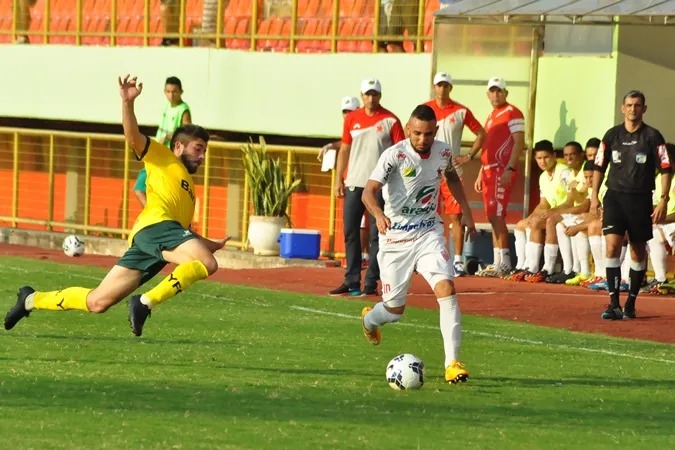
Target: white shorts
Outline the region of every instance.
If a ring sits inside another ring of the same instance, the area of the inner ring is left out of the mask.
[[[581,223],[582,219],[581,215],[575,214],[562,214],[562,222],[564,226],[568,227],[576,225]]]
[[[675,238],[675,223],[667,223],[663,224],[658,224],[654,227],[662,232],[668,244],[672,248],[674,248]]]
[[[398,241],[386,236],[380,236],[380,244],[378,257],[384,304],[389,307],[397,307],[405,305],[409,285],[414,270],[421,274],[433,289],[440,280],[452,280],[452,265],[441,223],[433,229],[424,234],[413,236],[406,239],[405,235],[397,237]]]

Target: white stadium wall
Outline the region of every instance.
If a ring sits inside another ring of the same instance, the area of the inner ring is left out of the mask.
[[[163,83],[167,76],[178,76],[183,82],[184,98],[191,106],[194,122],[210,128],[242,132],[321,137],[340,135],[339,100],[346,95],[358,95],[360,79],[378,77],[383,83],[383,105],[404,119],[416,105],[428,99],[431,67],[431,54],[295,54],[247,52],[199,48],[154,48],[41,45],[19,46],[0,46],[0,59],[13,62],[3,70],[3,99],[0,103],[0,116],[108,123],[119,123],[121,114],[117,89],[117,76],[127,73],[136,74],[144,84],[144,93],[137,105],[137,114],[142,125],[156,125],[163,107]]]

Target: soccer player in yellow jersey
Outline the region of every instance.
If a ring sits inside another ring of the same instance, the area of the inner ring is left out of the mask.
[[[8,331],[34,310],[66,311],[75,310],[102,313],[118,303],[156,275],[170,262],[177,267],[155,287],[140,295],[131,296],[129,303],[129,320],[132,332],[141,337],[143,326],[153,307],[184,291],[197,281],[205,279],[217,271],[218,265],[213,253],[222,248],[229,238],[214,241],[201,237],[189,229],[195,206],[194,183],[192,177],[204,160],[209,135],[204,128],[194,125],[182,126],[173,133],[170,150],[140,132],[134,110],[135,99],[142,93],[142,84],[128,75],[118,80],[122,104],[124,134],[138,159],[143,161],[148,174],[147,185],[147,204],[135,222],[129,237],[130,247],[96,288],[72,287],[50,292],[38,292],[28,285],[19,289],[17,302],[6,315],[4,325]]]
[[[514,233],[516,240],[516,252],[518,259],[516,270],[507,278],[516,281],[543,282],[553,268],[545,263],[551,261],[551,255],[554,264],[558,251],[558,245],[553,243],[556,236],[548,236],[545,232],[547,218],[553,213],[566,206],[568,185],[572,177],[572,173],[569,167],[562,163],[557,162],[555,151],[551,142],[547,140],[543,140],[536,143],[533,149],[534,157],[542,173],[539,178],[540,196],[540,202],[531,214],[517,223]],[[542,250],[546,251],[544,256],[545,262],[544,270],[539,271]],[[546,240],[546,250],[544,244]]]

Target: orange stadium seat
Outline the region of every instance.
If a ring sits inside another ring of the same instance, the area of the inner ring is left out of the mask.
[[[322,0],[320,5],[319,14],[325,17],[332,17],[333,13],[334,1],[340,1],[338,0]]]
[[[352,17],[352,12],[354,9],[355,4],[357,0],[333,0],[335,1],[339,1],[339,17],[341,18]],[[358,16],[358,14],[355,15]]]
[[[227,39],[225,44],[226,48],[248,50],[250,47],[250,40],[248,37],[244,38],[233,38]],[[237,21],[234,33],[236,35],[243,36],[247,36],[250,31],[250,19],[245,17],[241,18],[236,18]]]
[[[359,23],[356,19],[350,18],[346,18],[341,20],[339,27],[339,31],[338,35],[342,38],[351,36],[355,36],[357,26]],[[340,40],[337,44],[337,50],[340,52],[354,52],[359,41],[349,40]]]
[[[288,52],[290,49],[290,39],[283,39],[278,41],[277,45],[274,51],[283,52]],[[285,18],[281,32],[282,36],[290,36],[293,24],[291,18]],[[302,35],[304,32],[304,28],[306,24],[304,21],[302,22],[298,20],[296,26],[295,35]],[[296,40],[296,49],[298,43]]]
[[[361,32],[361,36],[374,36],[374,19],[370,18],[366,18],[361,20],[364,24]],[[365,40],[359,42],[357,46],[355,51],[363,53],[373,52],[373,40]]]
[[[321,7],[322,1],[320,0],[299,0],[298,5],[298,18],[313,18],[318,16]]]

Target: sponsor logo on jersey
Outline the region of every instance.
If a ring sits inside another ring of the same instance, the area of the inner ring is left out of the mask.
[[[671,164],[669,156],[666,145],[662,144],[658,146],[657,151],[661,166],[661,168],[667,168],[671,166]]]
[[[414,167],[410,167],[408,168],[404,168],[403,171],[403,177],[414,177],[417,175],[416,172],[416,168]]]
[[[436,225],[436,220],[437,219],[433,218],[417,222],[403,224],[396,222],[392,224],[391,229],[393,231],[403,231],[407,232],[412,231],[431,228]]]

